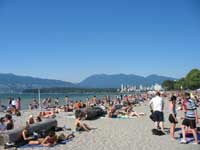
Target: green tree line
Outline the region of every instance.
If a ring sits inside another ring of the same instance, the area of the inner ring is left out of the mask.
[[[195,90],[199,88],[200,88],[200,70],[198,69],[194,69],[192,70],[187,74],[185,78],[181,78],[180,80],[174,81],[168,80],[164,81],[162,85],[165,90],[184,90],[186,89]]]

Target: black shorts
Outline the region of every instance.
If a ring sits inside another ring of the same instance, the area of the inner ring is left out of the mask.
[[[196,120],[184,119],[182,123],[182,125],[184,125],[191,128],[192,129],[196,129]]]
[[[172,114],[170,114],[169,117],[169,119],[168,119],[170,123],[177,124],[179,122],[176,122]],[[175,116],[176,118],[176,115]]]
[[[163,122],[164,120],[164,116],[163,112],[157,111],[156,110],[153,114],[155,122]]]

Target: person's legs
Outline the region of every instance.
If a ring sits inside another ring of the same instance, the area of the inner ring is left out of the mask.
[[[153,114],[154,119],[155,123],[155,129],[158,129],[159,125],[159,119],[158,112],[156,110]]]
[[[87,130],[91,130],[91,129],[87,124],[83,124],[84,127],[85,125],[85,128],[89,129]]]
[[[91,129],[87,129],[89,128],[84,124],[82,124],[80,125],[83,130],[89,132],[90,130]]]
[[[72,133],[68,135],[67,134],[66,140],[68,140],[74,138],[76,136]]]
[[[171,125],[170,132],[171,139],[174,140],[174,135],[176,124],[172,123]]]
[[[27,144],[32,145],[37,145],[41,143],[42,142],[35,140],[37,141],[29,141],[29,143]]]
[[[163,112],[159,112],[158,115],[159,125],[161,129],[161,130],[164,134],[164,116]]]
[[[145,113],[142,112],[138,114],[141,116],[145,116]]]
[[[198,140],[196,126],[196,120],[190,120],[190,127],[193,134],[195,140],[195,144],[198,144]]]
[[[165,131],[164,130],[164,122],[162,121],[160,121],[159,125],[161,129],[161,130],[164,134]]]
[[[186,142],[186,138],[185,127],[187,126],[183,125],[181,126],[182,130],[183,142]]]
[[[158,129],[159,125],[159,124],[156,120],[155,122],[155,129]]]
[[[192,132],[195,140],[195,143],[198,144],[198,140],[197,133],[196,129],[191,129]]]
[[[140,116],[137,112],[133,111],[135,112],[131,112],[130,115],[131,117],[135,116],[140,117]]]

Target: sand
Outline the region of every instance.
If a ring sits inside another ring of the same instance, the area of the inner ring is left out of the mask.
[[[149,111],[148,106],[138,106],[134,109],[138,112],[144,112],[148,114],[145,117],[132,119],[114,119],[104,118],[93,121],[85,121],[89,126],[96,128],[98,128],[88,133],[87,132],[83,133],[75,133],[76,137],[65,145],[58,145],[54,147],[50,148],[35,148],[33,149],[40,150],[48,149],[59,150],[71,149],[76,150],[135,150],[176,150],[180,149],[183,150],[199,150],[200,145],[195,145],[191,144],[183,145],[178,143],[178,141],[171,141],[169,135],[161,136],[162,137],[152,135],[151,130],[153,127],[153,122],[149,118]],[[67,113],[61,113],[57,115],[58,125],[61,127],[65,125],[73,130],[74,130],[74,118],[67,118]],[[24,125],[26,120],[23,118],[27,118],[31,114],[35,115],[39,113],[35,111],[30,112],[30,111],[23,111],[23,117],[14,117],[15,121],[15,126],[18,127]],[[165,116],[165,127],[167,128],[171,127],[168,121],[168,114],[166,111]],[[33,148],[26,148],[27,150],[31,150]],[[176,133],[177,137],[180,131]],[[4,149],[1,145],[0,149]],[[65,132],[70,134],[70,131]],[[178,126],[180,129],[180,122]],[[183,121],[178,121],[181,122]]]

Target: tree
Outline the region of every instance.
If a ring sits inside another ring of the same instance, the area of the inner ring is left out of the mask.
[[[163,84],[162,84],[165,90],[180,90],[184,89],[182,90],[189,89],[194,90],[200,88],[200,70],[198,69],[194,69],[190,71],[185,78],[183,78],[177,81],[172,81],[168,80],[163,82]]]
[[[165,80],[167,81],[164,81],[162,85],[165,90],[174,90],[174,81],[170,80]]]
[[[188,87],[188,88],[193,90],[196,89],[200,88],[200,70],[198,69],[194,69],[188,73],[186,77],[186,84]]]

